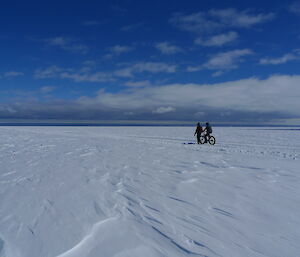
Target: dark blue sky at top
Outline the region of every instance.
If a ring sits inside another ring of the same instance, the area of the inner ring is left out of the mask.
[[[300,37],[300,3],[292,1],[156,1],[122,0],[124,1],[2,1],[0,12],[1,33],[0,38],[0,101],[7,106],[25,103],[48,103],[60,101],[74,101],[87,97],[92,101],[101,89],[110,94],[127,94],[131,90],[142,90],[174,84],[215,84],[252,78],[265,79],[274,75],[300,75],[299,49]],[[261,18],[261,20],[247,25],[222,24],[228,17],[221,20],[210,13],[215,10],[233,10],[234,15],[249,18]],[[203,32],[188,28],[192,23],[184,23],[184,19],[195,19],[192,14],[203,14],[205,24],[217,20],[219,28],[211,27]],[[216,46],[210,41],[213,37],[221,35],[229,40]],[[8,117],[2,107],[2,117]],[[101,113],[105,109],[101,101]],[[171,108],[169,102],[164,108]],[[225,57],[230,59],[226,65]]]

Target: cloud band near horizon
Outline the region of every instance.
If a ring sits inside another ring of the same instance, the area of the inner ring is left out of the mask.
[[[123,90],[116,93],[110,93],[103,90],[99,90],[95,97],[82,96],[72,101],[54,100],[43,102],[12,102],[0,105],[0,118],[3,119],[17,118],[21,119],[67,119],[128,120],[203,120],[230,121],[267,121],[278,118],[299,118],[300,100],[300,76],[296,75],[292,76],[288,75],[274,75],[265,79],[251,78],[215,84],[176,84],[153,86]]]

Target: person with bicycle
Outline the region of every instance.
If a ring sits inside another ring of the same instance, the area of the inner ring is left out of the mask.
[[[212,128],[209,123],[210,122],[206,122],[206,125],[205,130],[204,128],[206,142],[208,141],[211,136],[210,135],[212,132]]]
[[[197,135],[197,143],[200,144],[200,139],[202,132],[203,134],[203,129],[199,122],[198,121],[196,128],[194,135],[194,136]]]

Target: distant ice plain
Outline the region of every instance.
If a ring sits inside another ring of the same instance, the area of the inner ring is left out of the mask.
[[[277,128],[215,127],[213,133],[217,141],[216,145],[184,145],[185,142],[195,142],[193,127],[0,127],[0,257],[167,257],[186,256],[263,257],[295,257],[300,255],[300,131],[295,129]]]

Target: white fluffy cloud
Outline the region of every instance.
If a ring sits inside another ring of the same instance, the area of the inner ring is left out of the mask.
[[[35,78],[38,79],[50,78],[55,77],[59,77],[59,74],[64,71],[63,69],[57,66],[54,65],[44,69],[39,69],[35,70],[34,75]]]
[[[263,23],[270,20],[274,18],[275,15],[272,13],[251,13],[247,10],[243,11],[239,11],[233,8],[229,8],[227,9],[215,10],[211,10],[209,13],[211,17],[214,17],[220,21],[220,23],[227,27],[233,27],[248,28],[260,23]]]
[[[67,69],[61,68],[57,66],[50,66],[50,67],[43,69],[38,69],[34,72],[34,76],[36,79],[55,78],[66,79],[70,79],[76,82],[104,82],[113,81],[114,79],[113,75],[111,73],[103,72],[90,72],[90,70],[85,68],[76,71],[72,69]]]
[[[51,92],[55,90],[57,88],[53,86],[44,86],[40,88],[40,92],[43,94],[46,94]]]
[[[225,45],[231,43],[236,40],[237,40],[238,36],[237,32],[231,31],[230,32],[221,34],[215,35],[209,38],[205,39],[204,39],[201,37],[197,38],[194,42],[198,45],[213,47],[217,47]]]
[[[159,42],[161,43],[156,43],[155,46],[159,51],[163,54],[169,55],[178,53],[182,52],[182,49],[179,47],[171,44],[167,42]]]
[[[253,54],[253,52],[249,49],[239,49],[235,50],[219,53],[211,57],[203,66],[209,69],[217,69],[224,70],[237,68],[237,64],[243,61],[242,57],[247,56]]]
[[[121,28],[120,30],[125,32],[129,31],[132,31],[137,29],[143,26],[145,24],[141,23],[135,23],[137,24],[132,24],[121,27]]]
[[[289,6],[289,10],[293,13],[298,14],[296,15],[300,15],[300,1],[297,1],[293,3]]]
[[[159,107],[152,112],[155,113],[162,114],[172,112],[176,110],[175,108],[168,106],[170,107]]]
[[[260,59],[259,63],[263,65],[274,65],[283,64],[293,60],[299,60],[300,58],[300,51],[295,49],[293,53],[284,54],[283,56],[275,58],[269,58],[271,57],[265,58]]]
[[[159,62],[140,62],[133,64],[126,67],[118,70],[114,72],[115,75],[119,77],[133,77],[134,74],[139,73],[147,72],[152,73],[172,73],[176,72],[177,65],[176,67],[176,65]]]
[[[114,46],[113,46],[107,49],[108,52],[110,52],[103,57],[107,58],[111,58],[115,56],[118,56],[122,54],[130,52],[134,50],[134,47],[122,45],[116,45]]]
[[[55,78],[66,79],[70,79],[76,82],[105,82],[114,81],[120,77],[123,78],[132,78],[136,74],[147,72],[148,73],[175,73],[177,66],[175,65],[159,62],[139,62],[132,64],[128,64],[123,68],[113,71],[94,71],[89,67],[84,67],[78,70],[72,69],[62,68],[54,65],[44,69],[39,69],[35,70],[34,75],[35,79]]]
[[[115,80],[110,73],[102,72],[94,72],[90,73],[84,72],[63,72],[59,74],[60,78],[65,79],[70,79],[76,82],[104,82],[113,81]]]
[[[151,82],[147,80],[142,80],[144,81],[129,81],[125,83],[126,86],[134,88],[141,87],[146,87],[151,86]]]
[[[23,72],[13,71],[8,71],[10,72],[6,72],[2,75],[7,78],[15,77],[24,76],[24,73]]]
[[[266,22],[274,18],[276,16],[272,13],[253,13],[248,10],[240,11],[233,8],[229,8],[227,9],[211,10],[207,12],[200,12],[186,15],[180,13],[174,14],[172,18],[168,21],[174,25],[183,30],[184,30],[196,33],[213,33],[218,30],[222,29],[231,28],[249,28],[253,26],[261,23]]]
[[[193,72],[198,71],[204,69],[219,70],[213,74],[215,75],[213,76],[217,76],[222,75],[224,71],[238,68],[239,63],[243,62],[244,61],[243,57],[250,55],[254,54],[253,53],[250,49],[237,49],[235,50],[218,53],[210,57],[208,61],[202,65],[196,66],[191,66],[186,69],[190,72]]]
[[[47,45],[52,46],[58,47],[63,50],[75,53],[86,54],[88,51],[89,50],[87,46],[83,44],[77,42],[76,40],[64,37],[55,37],[46,39],[43,40]]]

